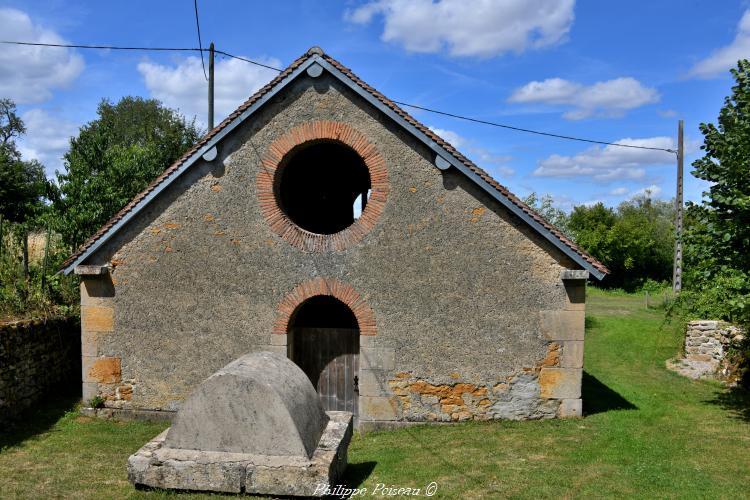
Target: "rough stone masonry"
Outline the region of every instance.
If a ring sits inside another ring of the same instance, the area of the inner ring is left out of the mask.
[[[329,297],[344,304],[355,318],[359,335],[340,375],[333,376],[333,362],[313,384],[338,380],[349,385],[324,397],[350,404],[360,428],[413,422],[568,417],[582,414],[581,387],[584,346],[585,286],[589,272],[556,244],[557,232],[540,233],[456,167],[436,166],[435,151],[371,102],[333,70],[290,73],[277,93],[267,95],[248,121],[238,113],[236,125],[218,141],[215,156],[199,157],[162,190],[132,205],[137,209],[75,267],[82,276],[81,293],[84,398],[103,397],[108,411],[172,415],[201,381],[235,358],[252,351],[274,351],[293,357],[294,324],[302,307],[315,297]],[[277,177],[298,152],[325,141],[355,151],[370,172],[372,193],[360,218],[344,231],[329,235],[308,233],[290,221],[276,197]],[[294,64],[327,63],[314,51]]]
[[[684,357],[674,360],[668,360],[667,367],[690,378],[720,378],[728,374],[720,372],[728,350],[733,346],[739,346],[745,337],[743,331],[738,327],[722,321],[714,320],[695,320],[687,323],[684,348]]]

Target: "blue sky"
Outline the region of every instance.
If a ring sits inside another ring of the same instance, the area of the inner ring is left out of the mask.
[[[476,118],[567,135],[661,147],[674,147],[678,119],[685,119],[688,164],[700,154],[699,122],[714,121],[732,83],[728,69],[741,57],[750,57],[750,2],[725,0],[714,2],[683,0],[608,2],[589,0],[421,0],[264,2],[199,0],[204,45],[213,40],[220,50],[284,67],[311,46],[317,44],[390,98]],[[205,82],[199,60],[192,53],[156,53],[30,48],[3,45],[0,54],[0,97],[14,98],[29,130],[21,145],[24,155],[40,159],[51,173],[64,167],[60,158],[80,126],[95,117],[96,105],[103,97],[114,101],[127,94],[154,97],[205,122]],[[648,188],[655,197],[670,199],[674,193],[675,161],[672,154],[591,145],[523,134],[411,110],[413,115],[437,131],[518,195],[550,193],[562,208],[600,200],[611,206]],[[75,2],[70,0],[40,0],[32,2],[0,1],[0,39],[91,44],[195,47],[197,42],[192,1]],[[217,59],[217,122],[275,73],[235,60]],[[696,179],[686,179],[686,198],[697,200],[705,186]]]

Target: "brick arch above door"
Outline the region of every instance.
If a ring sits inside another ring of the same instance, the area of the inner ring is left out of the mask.
[[[316,278],[304,282],[298,285],[281,300],[277,307],[276,316],[272,333],[286,335],[292,315],[299,306],[308,299],[317,296],[331,296],[339,300],[348,306],[356,317],[360,334],[371,336],[376,334],[376,324],[373,311],[362,296],[351,285],[332,278]]]

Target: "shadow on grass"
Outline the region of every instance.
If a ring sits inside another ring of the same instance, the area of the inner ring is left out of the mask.
[[[714,399],[706,401],[707,403],[714,404],[719,406],[730,413],[734,417],[750,423],[750,391],[737,387],[726,390],[723,390],[716,393]]]
[[[357,488],[364,483],[364,482],[371,474],[378,462],[368,461],[369,462],[355,463],[348,463],[341,482],[348,488]]]
[[[595,317],[586,315],[588,316],[585,316],[585,328],[586,330],[600,326],[600,322]]]
[[[584,416],[616,410],[631,410],[638,408],[615,391],[611,389],[600,381],[594,376],[584,371],[582,379],[582,388],[583,410]]]
[[[50,397],[46,402],[37,404],[25,411],[17,418],[5,425],[0,434],[0,450],[18,445],[30,438],[50,430],[61,417],[67,412],[74,410],[80,398],[80,394],[74,391],[69,393]]]

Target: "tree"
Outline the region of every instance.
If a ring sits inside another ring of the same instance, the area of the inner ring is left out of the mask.
[[[198,140],[201,134],[194,121],[188,122],[176,112],[163,106],[157,100],[134,97],[124,97],[115,105],[104,99],[97,108],[98,117],[81,128],[78,137],[71,139],[70,150],[65,156],[65,172],[57,175],[61,196],[55,205],[60,225],[58,229],[66,243],[76,247],[82,243]]]
[[[28,233],[46,207],[44,200],[50,196],[51,187],[45,175],[44,168],[37,160],[23,161],[14,141],[25,133],[25,127],[21,118],[17,116],[15,103],[8,99],[0,99],[0,217],[15,224],[23,246],[23,262],[24,276],[28,279]]]
[[[540,199],[535,192],[533,192],[523,199],[525,203],[545,219],[545,220],[553,225],[568,237],[572,237],[568,225],[569,221],[568,214],[555,206],[553,197],[549,194],[544,195]]]
[[[568,226],[577,244],[606,265],[612,271],[604,283],[605,286],[632,289],[644,284],[646,280],[663,281],[668,280],[671,276],[674,239],[672,222],[674,214],[674,205],[670,202],[654,200],[647,194],[622,203],[615,209],[609,208],[600,203],[590,206],[579,206],[574,208],[570,216]]]
[[[693,175],[711,183],[700,206],[690,206],[691,213],[701,225],[700,231],[707,237],[700,245],[706,256],[710,256],[713,263],[709,272],[721,271],[721,266],[728,266],[746,272],[750,272],[750,198],[750,60],[740,60],[737,68],[730,70],[736,82],[732,89],[732,95],[726,97],[718,118],[718,125],[701,123],[700,129],[704,136],[704,143],[701,149],[705,151],[704,156],[693,163]]]
[[[685,250],[685,287],[704,303],[703,309],[710,312],[709,297],[715,297],[715,314],[726,319],[746,324],[750,323],[750,216],[750,61],[741,59],[731,73],[735,81],[731,95],[726,97],[717,121],[718,125],[701,123],[699,128],[704,136],[704,156],[693,163],[693,175],[711,183],[700,204],[688,204],[686,217]]]

